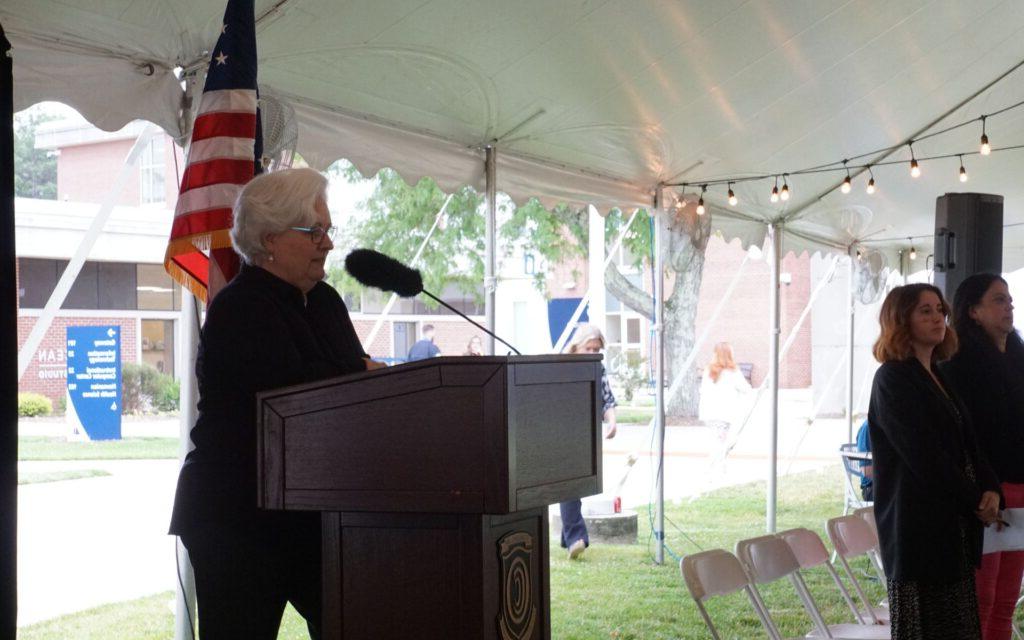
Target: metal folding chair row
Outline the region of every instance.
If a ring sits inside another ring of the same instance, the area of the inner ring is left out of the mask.
[[[814,627],[804,637],[843,639],[890,639],[887,609],[871,606],[848,563],[848,559],[864,555],[877,554],[877,538],[867,521],[856,515],[830,519],[827,524],[830,539],[837,551],[848,580],[853,585],[860,603],[858,607],[830,560],[821,536],[803,527],[774,534],[738,541],[735,555],[725,550],[717,549],[687,556],[681,560],[680,569],[685,583],[712,637],[720,640],[720,636],[703,604],[712,597],[744,590],[769,640],[784,640],[756,585],[789,579]],[[800,571],[820,566],[825,567],[857,622],[831,625],[826,623]]]

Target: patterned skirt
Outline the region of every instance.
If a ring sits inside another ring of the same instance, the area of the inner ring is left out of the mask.
[[[949,583],[936,583],[913,581],[887,581],[891,620],[891,640],[981,640],[981,635],[973,571],[960,580]]]

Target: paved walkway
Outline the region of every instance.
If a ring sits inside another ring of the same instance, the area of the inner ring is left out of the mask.
[[[37,471],[80,468],[106,470],[111,476],[19,486],[19,626],[107,603],[132,599],[173,589],[176,581],[173,539],[166,532],[178,467],[176,460],[154,461],[106,461],[22,462],[18,469]],[[710,472],[710,456],[719,445],[715,435],[703,427],[669,427],[665,444],[665,496],[668,501],[680,501],[713,488],[764,479],[768,472],[768,428],[762,412],[753,419],[727,462],[727,473]],[[783,407],[778,451],[780,475],[837,463],[837,445],[847,439],[845,421],[824,419],[807,428],[807,392],[789,393]],[[656,468],[651,430],[645,425],[621,425],[617,437],[605,442],[603,465],[606,493],[620,495],[626,508],[650,503],[653,472]],[[176,419],[124,421],[125,436],[158,435],[172,438],[179,432]],[[22,435],[64,435],[67,429],[57,420],[31,420],[18,425]],[[626,473],[629,456],[637,457],[620,490],[615,489]]]

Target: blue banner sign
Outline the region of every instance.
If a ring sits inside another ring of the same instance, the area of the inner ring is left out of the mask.
[[[122,378],[120,350],[120,326],[68,326],[67,331],[67,385],[70,401],[68,408],[69,416],[72,412],[90,440],[121,439],[121,398]]]

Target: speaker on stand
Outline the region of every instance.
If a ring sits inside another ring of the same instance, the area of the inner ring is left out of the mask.
[[[951,304],[955,292],[961,281],[974,274],[984,272],[1002,274],[1003,197],[998,195],[974,193],[948,193],[937,198],[935,220],[934,253],[934,284],[942,290],[947,302]]]

